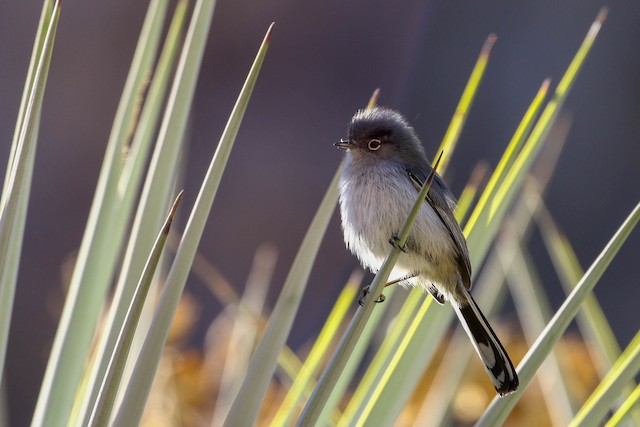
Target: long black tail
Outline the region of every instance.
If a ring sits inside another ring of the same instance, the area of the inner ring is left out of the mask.
[[[469,336],[475,349],[480,357],[491,380],[496,390],[501,397],[516,390],[519,384],[517,373],[507,353],[488,322],[471,296],[465,289],[468,303],[461,306],[454,301],[452,301],[455,310],[465,330]]]

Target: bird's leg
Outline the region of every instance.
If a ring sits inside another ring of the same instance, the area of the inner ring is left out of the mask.
[[[398,249],[405,253],[408,253],[407,245],[399,246],[399,238],[394,234],[389,240],[389,242],[393,247]],[[399,279],[394,280],[385,284],[385,287],[404,281],[416,276],[418,274],[410,274],[406,276]],[[366,296],[370,291],[368,286],[362,290],[360,297],[358,301],[361,306],[363,306],[363,301]],[[382,293],[376,300],[375,302],[378,303],[384,302],[386,298]]]
[[[406,243],[402,246],[399,245],[399,240],[398,236],[394,235],[389,239],[389,243],[395,248],[400,250],[405,253],[409,252],[408,251]]]
[[[390,286],[410,279],[415,277],[419,274],[415,273],[411,273],[398,279],[386,283],[384,287]],[[364,306],[364,298],[369,294],[370,290],[370,286],[366,286],[361,292],[358,302],[360,306]],[[385,301],[386,297],[382,294],[375,300],[376,303],[380,303]]]
[[[418,276],[418,273],[410,273],[402,277],[389,282],[385,284],[385,288],[392,285],[403,282],[416,277]]]

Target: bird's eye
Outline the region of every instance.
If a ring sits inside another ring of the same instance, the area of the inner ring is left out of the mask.
[[[381,145],[381,141],[378,139],[371,139],[368,143],[368,147],[371,151],[375,151],[379,149]]]

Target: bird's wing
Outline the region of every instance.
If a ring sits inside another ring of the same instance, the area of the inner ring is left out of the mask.
[[[456,259],[463,284],[467,289],[471,289],[471,267],[467,245],[461,229],[453,213],[455,206],[455,200],[449,191],[441,177],[436,174],[427,195],[426,200],[438,216],[448,231],[456,247]],[[423,170],[417,168],[412,170],[407,170],[408,176],[417,191],[419,192],[427,178],[427,176]],[[435,191],[437,189],[441,191]]]

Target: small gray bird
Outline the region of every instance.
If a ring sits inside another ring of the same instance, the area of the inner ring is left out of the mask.
[[[351,120],[347,139],[334,144],[346,150],[346,161],[340,181],[340,208],[345,242],[349,250],[356,255],[365,268],[377,273],[389,251],[389,243],[395,244],[397,236],[413,205],[420,189],[432,170],[421,143],[414,130],[400,113],[386,108],[376,107],[358,111]],[[429,190],[426,201],[411,230],[390,278],[391,282],[424,288],[441,304],[449,300],[481,359],[499,395],[503,396],[516,390],[519,383],[516,371],[507,353],[471,295],[471,267],[465,238],[453,214],[456,201],[441,177],[436,174]]]

